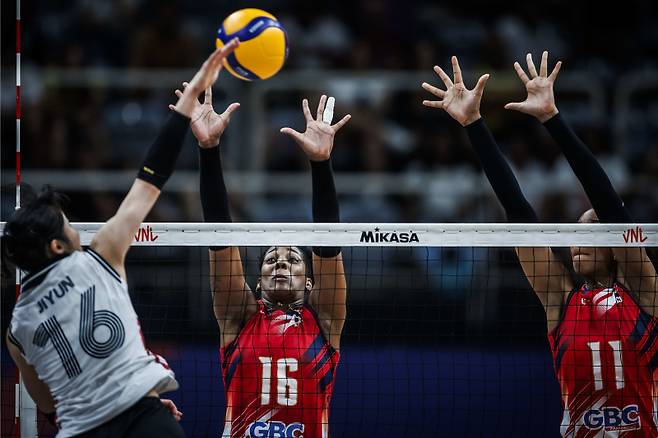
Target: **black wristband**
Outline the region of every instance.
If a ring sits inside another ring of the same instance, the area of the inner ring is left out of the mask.
[[[222,168],[221,157],[219,147],[214,147],[209,149],[199,148],[200,172],[200,193],[204,219],[205,222],[233,222],[230,214],[228,196],[224,180]],[[220,247],[214,246],[209,249],[216,250],[221,250],[228,247]]]
[[[610,223],[632,223],[633,219],[620,197],[612,185],[607,175],[598,162],[596,158],[585,144],[579,139],[559,113],[544,123],[545,126],[563,152],[572,169],[583,187],[600,221]]]
[[[481,165],[497,197],[505,210],[508,222],[529,223],[538,223],[537,215],[523,194],[516,178],[512,170],[495,141],[484,120],[481,118],[466,127],[469,138]]]
[[[178,157],[182,148],[184,139],[190,122],[189,118],[175,111],[172,111],[153,144],[149,149],[145,158],[138,172],[137,178],[141,179],[161,189],[173,172]]]
[[[332,167],[330,159],[323,161],[310,161],[312,177],[312,205],[313,221],[317,223],[323,223],[340,222],[339,208]],[[313,247],[313,253],[321,257],[336,257],[341,251],[341,247]]]

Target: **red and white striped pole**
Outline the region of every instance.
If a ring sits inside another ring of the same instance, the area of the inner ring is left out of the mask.
[[[16,202],[16,210],[20,209],[20,198],[21,168],[20,161],[21,155],[20,141],[21,97],[21,73],[20,69],[21,63],[21,31],[20,8],[20,0],[17,0],[16,5]]]
[[[15,158],[16,162],[15,167],[16,171],[15,176],[16,191],[15,208],[17,211],[20,207],[20,193],[21,173],[20,158],[21,154],[20,147],[20,129],[21,107],[20,76],[21,29],[20,10],[20,0],[16,0],[16,154]],[[21,396],[22,389],[20,373],[17,373],[17,382],[15,386],[15,413],[14,428],[16,432],[15,436],[20,437],[21,433],[20,426],[16,427],[21,419]],[[15,286],[16,300],[20,293],[21,276],[21,272],[17,267],[15,276],[16,282]]]
[[[16,189],[15,208],[17,211],[20,207],[20,201],[21,167],[20,162],[21,152],[20,143],[21,95],[20,87],[21,83],[20,76],[21,36],[20,0],[16,0],[16,132],[15,179]],[[21,411],[22,387],[20,373],[17,373],[17,382],[15,386],[15,419],[14,423],[16,432],[15,436],[21,437],[22,419]],[[20,293],[21,275],[21,271],[16,267],[15,286],[16,299],[18,299]]]
[[[16,190],[15,209],[18,210],[21,206],[21,104],[21,19],[20,15],[21,5],[20,0],[16,0],[16,158]],[[15,436],[26,438],[37,438],[37,418],[36,405],[29,395],[18,373],[16,388],[15,404],[16,408],[15,417],[16,432]],[[16,272],[16,278],[15,291],[17,300],[20,293],[21,279],[21,272],[17,267]]]

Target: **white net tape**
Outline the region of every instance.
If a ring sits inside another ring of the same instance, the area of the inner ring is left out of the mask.
[[[279,244],[318,246],[374,246],[497,247],[586,246],[629,247],[658,245],[658,224],[550,224],[464,223],[434,224],[412,223],[239,223],[144,223],[135,235],[135,245],[154,246],[263,246]],[[74,227],[79,230],[82,244],[89,244],[103,223],[73,223]]]

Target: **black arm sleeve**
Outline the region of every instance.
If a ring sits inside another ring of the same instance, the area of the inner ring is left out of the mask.
[[[339,208],[335,186],[333,172],[330,159],[322,162],[310,161],[312,177],[312,210],[314,222],[323,223],[340,222]],[[336,257],[341,251],[341,247],[314,247],[312,252],[321,257]]]
[[[200,168],[200,193],[204,219],[207,222],[232,222],[229,209],[228,195],[224,180],[222,169],[220,151],[218,147],[207,149],[199,148]],[[227,247],[211,247],[212,250],[221,250]]]
[[[482,118],[466,127],[472,145],[487,177],[497,197],[505,210],[508,222],[517,223],[538,223],[538,218],[534,210],[525,197],[511,168],[499,148]],[[552,247],[551,251],[563,265],[576,284],[578,281],[573,270],[569,249],[561,247]]]
[[[544,123],[544,125],[560,147],[571,167],[584,189],[601,222],[614,223],[632,223],[633,219],[620,197],[613,187],[608,177],[594,156],[584,143],[579,139],[559,113]]]
[[[148,151],[146,156],[138,172],[137,178],[141,179],[161,189],[173,172],[178,157],[182,148],[184,139],[188,129],[190,121],[188,117],[182,115],[176,111],[172,111],[156,139]]]
[[[538,219],[536,214],[532,207],[524,196],[512,170],[492,136],[483,119],[481,118],[466,127],[469,138],[481,165],[497,197],[505,210],[508,222],[529,223],[537,223]]]
[[[613,186],[607,175],[586,145],[580,140],[567,123],[565,119],[559,113],[544,123],[549,132],[563,152],[572,169],[583,187],[600,221],[606,223],[633,223],[634,219]],[[646,253],[657,271],[658,269],[658,252],[653,248],[646,248]]]

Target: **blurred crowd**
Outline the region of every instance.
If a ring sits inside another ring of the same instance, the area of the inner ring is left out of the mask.
[[[624,8],[610,10],[593,2],[546,1],[540,4],[531,3],[472,1],[455,4],[427,1],[406,2],[367,0],[324,3],[295,0],[273,0],[261,6],[278,16],[289,34],[290,54],[284,72],[346,72],[370,75],[374,86],[344,91],[338,97],[337,112],[353,114],[352,122],[339,134],[333,158],[336,172],[450,175],[454,184],[478,177],[479,168],[462,129],[445,115],[422,107],[423,90],[376,87],[381,72],[416,71],[427,72],[429,81],[433,64],[448,65],[450,55],[457,54],[466,72],[503,71],[513,75],[512,63],[531,51],[537,56],[547,48],[553,60],[564,60],[563,74],[582,74],[583,94],[573,85],[561,93],[558,79],[558,105],[625,193],[627,201],[639,221],[655,222],[658,214],[658,30],[655,24],[658,8],[654,2],[629,0]],[[52,69],[187,69],[196,67],[213,47],[217,26],[232,10],[256,6],[253,2],[231,2],[131,0],[23,0],[22,5],[23,97],[22,138],[25,168],[64,170],[135,170],[145,145],[151,141],[166,113],[166,103],[173,99],[172,91],[146,84],[136,89],[59,86],[47,76]],[[535,120],[502,110],[503,103],[523,98],[521,82],[503,87],[516,93],[496,92],[494,76],[481,108],[495,136],[523,181],[542,187],[542,181],[570,181],[571,176],[555,145]],[[344,221],[494,221],[502,218],[494,200],[478,191],[475,195],[446,200],[420,193],[362,196],[354,192],[341,198]],[[266,119],[265,158],[258,166],[269,173],[307,171],[304,156],[289,139],[277,133],[281,126],[303,127],[299,102],[303,96],[317,100],[321,89],[309,94],[292,88],[267,94],[264,111]],[[288,193],[263,196],[233,196],[235,220],[305,220],[311,215],[308,197]],[[584,196],[544,186],[542,191],[531,199],[543,220],[553,222],[573,221],[586,206]],[[79,207],[71,213],[75,221],[105,220],[119,204],[121,193],[92,193],[83,188],[69,193]],[[195,193],[166,195],[150,219],[166,221],[196,221],[200,219]],[[623,121],[625,136],[619,144],[619,88],[626,74],[647,72],[646,84],[641,80]],[[3,122],[13,119],[12,68],[3,68]],[[3,170],[13,167],[13,132],[2,129]],[[593,115],[586,87],[595,82],[603,92],[603,114]],[[255,170],[247,154],[225,161],[229,171]],[[192,145],[181,159],[181,169],[195,170],[197,163]],[[3,28],[10,28],[11,2],[3,2]],[[10,67],[13,60],[11,51],[4,50],[2,67]],[[237,94],[246,98],[249,84],[238,84]],[[244,123],[233,129],[250,129]]]

